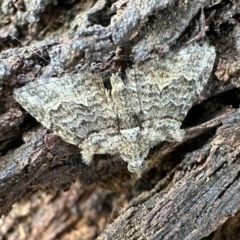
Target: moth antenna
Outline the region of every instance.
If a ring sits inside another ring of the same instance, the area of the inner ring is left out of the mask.
[[[36,50],[31,49],[32,52],[36,53],[36,55],[43,59],[45,61],[49,64],[51,63],[41,55],[39,54],[38,54]],[[18,42],[23,45],[25,44],[20,40],[11,34],[9,33],[7,34],[10,36]],[[0,29],[4,29],[2,28],[0,27]]]

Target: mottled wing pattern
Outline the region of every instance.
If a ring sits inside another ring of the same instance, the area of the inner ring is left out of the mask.
[[[102,154],[107,153],[120,155],[128,164],[129,171],[134,172],[140,175],[146,165],[145,159],[151,147],[163,141],[181,141],[184,135],[184,131],[180,127],[183,120],[198,95],[203,89],[211,73],[215,58],[215,49],[205,44],[201,45],[195,44],[186,47],[178,52],[163,59],[151,60],[141,66],[126,71],[127,78],[123,80],[118,74],[112,75],[110,79],[112,87],[111,94],[105,91],[101,76],[88,73],[82,73],[75,75],[66,75],[61,78],[42,78],[22,88],[15,91],[16,100],[31,114],[40,122],[47,127],[53,130],[66,141],[76,145],[82,149],[82,155],[85,162],[90,163],[94,153]]]
[[[162,131],[162,140],[170,141],[173,140],[181,140],[182,133],[178,136],[177,128],[180,130],[180,125],[199,94],[200,94],[207,82],[211,72],[215,58],[215,52],[214,48],[204,44],[201,46],[197,44],[193,45],[190,45],[181,50],[176,54],[164,59],[152,60],[148,62],[140,67],[132,69],[127,72],[128,79],[126,88],[130,89],[134,89],[131,93],[134,99],[132,104],[135,114],[141,122],[143,127],[150,127],[155,125],[156,131]],[[167,134],[169,130],[171,133]],[[171,126],[173,123],[173,129]]]
[[[141,111],[141,107],[138,100],[138,92],[136,88],[135,82],[130,81],[124,82],[121,78],[121,77],[117,75],[113,75],[110,80],[111,80],[112,89],[111,93],[112,105],[114,110],[118,117],[119,121],[119,129],[126,129],[133,128],[138,126],[138,118],[139,114]]]
[[[15,91],[15,96],[17,101],[33,116],[46,127],[51,129],[66,141],[78,146],[83,140],[88,138],[91,133],[98,133],[107,139],[108,129],[112,129],[112,131],[116,132],[116,120],[115,115],[108,103],[107,94],[103,85],[102,79],[100,76],[88,73],[82,73],[75,75],[66,75],[60,78],[52,78],[48,79],[44,78],[40,78],[34,82],[26,86]]]

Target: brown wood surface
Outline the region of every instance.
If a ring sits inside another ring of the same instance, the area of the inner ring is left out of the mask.
[[[0,186],[0,239],[7,239],[190,239],[239,239],[239,217],[240,201],[239,193],[240,151],[239,142],[240,132],[239,91],[240,53],[240,4],[238,0],[203,1],[186,1],[187,11],[183,10],[183,1],[164,1],[160,4],[155,1],[97,1],[42,1],[39,6],[33,1],[16,1],[2,0],[0,15]],[[182,126],[186,131],[186,135],[182,143],[162,143],[152,149],[147,159],[149,167],[141,179],[127,171],[126,163],[117,156],[95,156],[93,163],[89,167],[82,163],[80,153],[77,147],[64,142],[29,115],[13,98],[13,90],[41,76],[60,76],[66,73],[84,70],[101,73],[107,84],[107,76],[117,69],[123,71],[128,67],[159,55],[164,56],[175,48],[182,46],[192,39],[208,42],[216,48],[217,56],[212,74],[205,89],[185,119]],[[175,11],[179,26],[169,22],[168,29],[176,36],[169,41],[164,40],[165,34],[157,35],[157,25],[156,20],[161,14],[167,16]],[[150,33],[154,36],[159,36],[158,42],[148,51],[144,53],[139,42]],[[205,26],[201,22],[201,9],[204,5]],[[202,28],[204,34],[197,37]],[[136,45],[139,51],[134,53]]]

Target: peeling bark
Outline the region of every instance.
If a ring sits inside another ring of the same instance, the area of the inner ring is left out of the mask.
[[[101,239],[198,239],[209,236],[205,239],[221,239],[229,237],[237,238],[237,230],[234,235],[229,230],[238,227],[239,195],[239,123],[240,115],[239,108],[240,24],[240,5],[238,0],[224,1],[197,0],[193,1],[110,1],[64,1],[60,2],[54,1],[16,1],[2,0],[0,14],[0,49],[0,215],[9,215],[1,219],[0,238],[17,239]],[[42,126],[16,103],[12,94],[13,90],[24,85],[42,75],[46,77],[61,76],[65,73],[75,73],[84,70],[101,73],[107,88],[110,74],[117,71],[123,74],[125,69],[158,56],[163,57],[193,39],[203,29],[200,20],[202,6],[206,20],[205,37],[199,41],[206,41],[216,48],[217,56],[214,69],[206,88],[182,124],[187,133],[182,143],[162,143],[152,149],[148,156],[149,169],[144,174],[142,179],[138,179],[127,171],[126,164],[117,156],[95,156],[94,162],[89,167],[82,163],[78,148],[66,143]],[[39,221],[45,223],[40,226]]]

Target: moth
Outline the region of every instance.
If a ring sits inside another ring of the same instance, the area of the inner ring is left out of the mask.
[[[126,70],[126,77],[124,81],[118,74],[114,74],[110,77],[111,91],[104,88],[103,81],[100,75],[88,73],[67,74],[60,78],[48,78],[40,77],[35,81],[15,90],[15,99],[34,117],[47,128],[51,129],[65,141],[78,146],[81,150],[82,156],[85,163],[90,164],[94,154],[119,154],[123,160],[128,163],[128,170],[141,176],[143,170],[147,167],[146,158],[150,148],[164,141],[173,142],[183,141],[184,130],[180,128],[183,120],[196,99],[203,89],[207,82],[212,70],[215,58],[215,49],[205,43],[201,45],[197,44],[189,45],[163,59],[153,59],[137,67]]]

